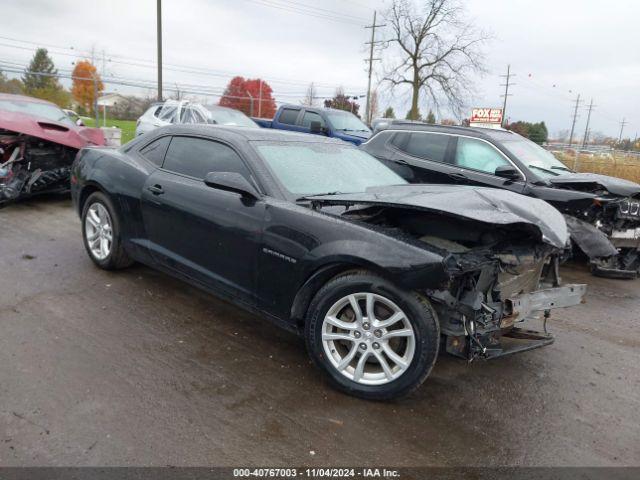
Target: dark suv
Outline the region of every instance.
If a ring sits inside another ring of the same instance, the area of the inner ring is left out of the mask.
[[[604,175],[573,172],[548,151],[531,141],[513,132],[499,129],[428,125],[396,121],[374,135],[361,148],[381,160],[404,178],[413,183],[462,184],[489,186],[509,190],[548,201],[565,214],[573,242],[590,260],[593,274],[622,278],[635,278],[640,270],[640,184]]]

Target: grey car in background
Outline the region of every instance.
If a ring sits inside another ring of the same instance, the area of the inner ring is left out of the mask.
[[[136,137],[160,127],[175,124],[215,124],[259,128],[257,124],[242,112],[234,109],[213,105],[205,105],[188,101],[168,100],[162,103],[153,104],[137,121],[136,130]]]

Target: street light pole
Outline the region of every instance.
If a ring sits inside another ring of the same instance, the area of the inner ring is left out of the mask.
[[[157,97],[158,101],[163,102],[162,81],[162,25],[161,4],[161,0],[157,0],[157,83]]]

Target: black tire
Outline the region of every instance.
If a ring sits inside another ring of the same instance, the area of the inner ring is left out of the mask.
[[[418,388],[428,376],[437,358],[440,342],[440,329],[436,314],[427,299],[415,292],[401,289],[381,277],[365,271],[355,271],[340,275],[331,280],[318,291],[308,309],[305,326],[305,338],[308,351],[312,360],[326,375],[332,385],[339,390],[354,396],[369,400],[388,400],[400,398],[409,394]],[[368,292],[381,295],[396,304],[405,314],[413,329],[415,337],[415,352],[411,362],[403,374],[383,385],[364,385],[346,377],[327,359],[322,342],[322,331],[324,319],[330,308],[342,298],[350,294]]]
[[[133,261],[124,250],[121,239],[121,235],[120,220],[112,203],[108,196],[101,192],[94,192],[88,197],[83,206],[81,219],[82,221],[82,237],[85,248],[91,260],[99,267],[106,270],[112,270],[125,268],[131,265]],[[92,205],[97,204],[101,204],[107,211],[110,217],[112,226],[112,242],[109,254],[103,259],[96,258],[89,247],[86,231],[87,225],[87,214]]]

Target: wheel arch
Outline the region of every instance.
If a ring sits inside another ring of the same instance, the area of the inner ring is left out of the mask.
[[[81,188],[78,198],[78,204],[77,206],[79,215],[82,216],[83,209],[86,202],[90,195],[95,192],[100,192],[108,196],[107,190],[98,183],[94,181],[89,181]]]
[[[332,279],[349,272],[360,271],[372,273],[395,283],[392,277],[381,268],[373,264],[360,262],[355,260],[347,261],[334,262],[320,266],[309,275],[297,292],[294,298],[291,308],[290,317],[295,323],[298,329],[303,329],[306,319],[308,309],[315,295],[320,288]]]

